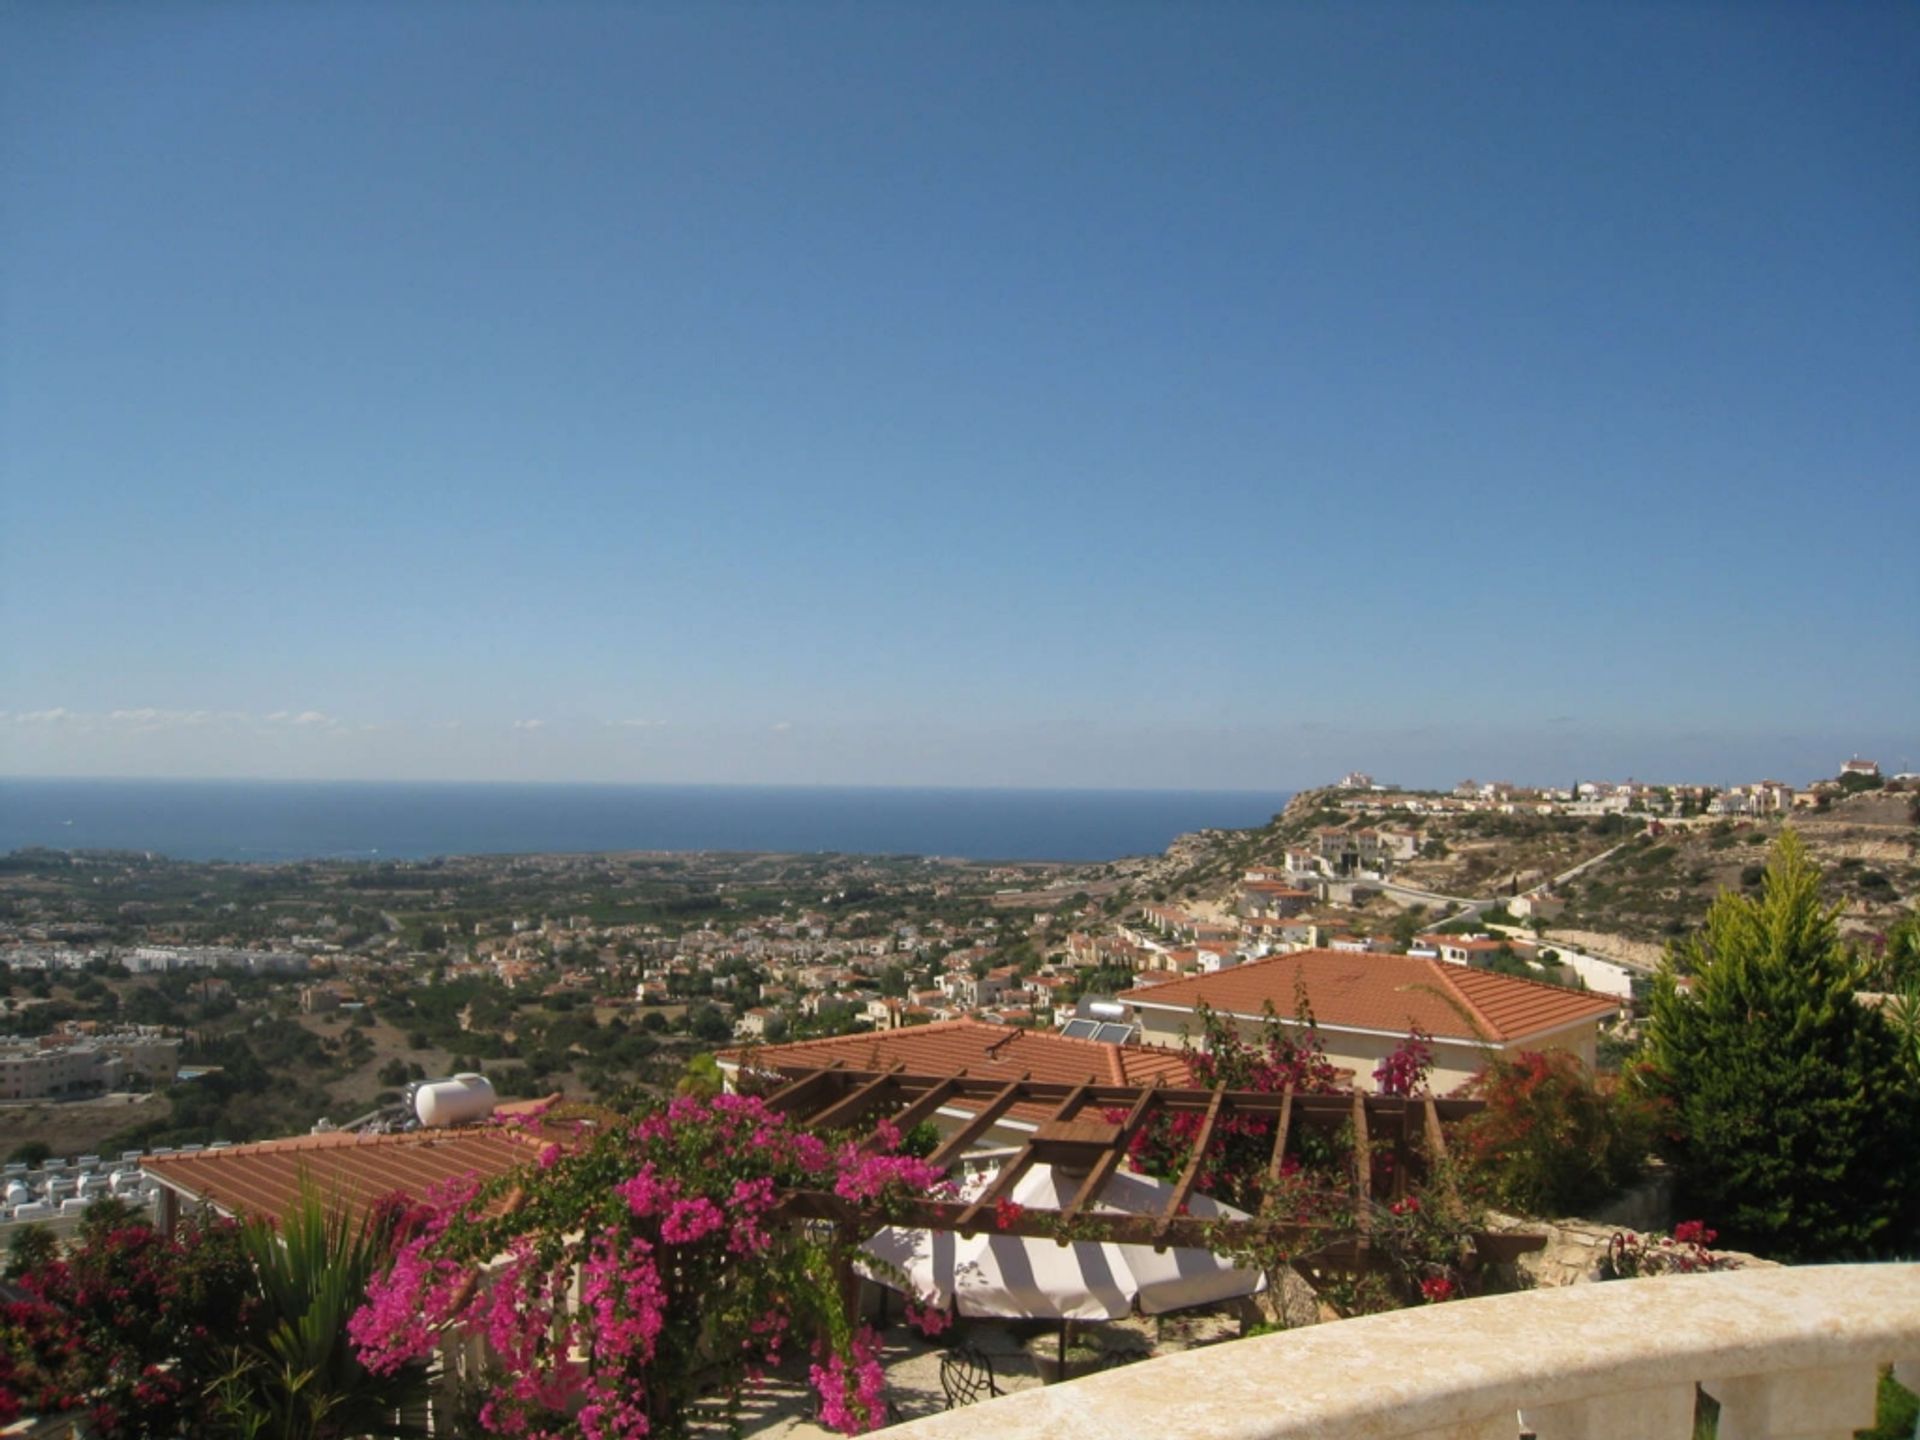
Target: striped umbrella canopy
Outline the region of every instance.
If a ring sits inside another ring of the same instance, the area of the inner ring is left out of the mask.
[[[1198,1248],[1171,1248],[1157,1253],[1150,1245],[1079,1241],[1063,1245],[1051,1239],[1014,1236],[987,1229],[968,1237],[949,1231],[889,1227],[878,1232],[862,1247],[880,1263],[868,1271],[872,1278],[967,1316],[1066,1321],[1110,1321],[1135,1313],[1155,1314],[1252,1294],[1264,1288],[1264,1275]],[[1108,1180],[1094,1209],[1107,1213],[1159,1214],[1174,1187],[1149,1177],[1119,1172]],[[1025,1209],[1058,1211],[1070,1203],[1084,1177],[1036,1163],[1015,1184],[1010,1200]],[[1203,1218],[1246,1219],[1245,1212],[1195,1194],[1188,1201],[1188,1213]],[[993,1180],[990,1172],[972,1178],[963,1188],[963,1199],[977,1198]]]

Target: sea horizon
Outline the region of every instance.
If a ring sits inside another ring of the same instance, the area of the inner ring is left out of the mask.
[[[68,851],[138,851],[184,860],[270,863],[306,860],[418,860],[444,856],[632,851],[887,854],[959,859],[1092,863],[1161,852],[1178,835],[1205,828],[1243,828],[1267,823],[1294,791],[1246,790],[606,782],[0,776],[0,853],[39,847]]]

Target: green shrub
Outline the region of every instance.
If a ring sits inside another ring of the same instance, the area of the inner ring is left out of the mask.
[[[1487,1107],[1461,1124],[1456,1145],[1469,1189],[1484,1203],[1530,1215],[1566,1215],[1600,1204],[1643,1174],[1662,1110],[1626,1085],[1601,1085],[1574,1054],[1557,1050],[1493,1058],[1473,1083],[1475,1092]]]
[[[1920,1098],[1886,1016],[1855,1001],[1865,968],[1837,936],[1836,911],[1820,903],[1821,876],[1790,829],[1781,836],[1757,898],[1726,892],[1715,901],[1703,930],[1675,951],[1656,978],[1648,1023],[1645,1077],[1651,1092],[1671,1102],[1679,1143],[1675,1152],[1681,1205],[1711,1222],[1733,1245],[1780,1259],[1812,1260],[1890,1253],[1912,1245],[1920,1171]],[[1682,969],[1695,977],[1686,990],[1677,983]]]

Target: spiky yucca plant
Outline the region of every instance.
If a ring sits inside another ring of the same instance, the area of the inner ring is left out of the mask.
[[[386,1376],[375,1376],[359,1363],[347,1332],[347,1318],[365,1302],[367,1285],[387,1255],[387,1236],[375,1222],[349,1219],[345,1211],[308,1187],[277,1226],[256,1220],[243,1227],[243,1246],[257,1278],[261,1303],[248,1331],[231,1346],[228,1369],[214,1383],[213,1408],[227,1434],[249,1440],[358,1440],[360,1436],[400,1440],[427,1434],[424,1422],[429,1393],[427,1372],[413,1365]]]

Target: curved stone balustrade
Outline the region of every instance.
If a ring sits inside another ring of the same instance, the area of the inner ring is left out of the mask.
[[[1878,1369],[1891,1362],[1902,1382],[1920,1389],[1920,1264],[1801,1267],[1586,1284],[1406,1310],[1194,1350],[909,1423],[887,1433],[904,1440],[1308,1440],[1511,1440],[1528,1431],[1542,1440],[1689,1440],[1698,1384],[1721,1403],[1718,1440],[1845,1440],[1872,1421]]]

